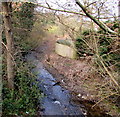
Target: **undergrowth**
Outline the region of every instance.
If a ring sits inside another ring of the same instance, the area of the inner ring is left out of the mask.
[[[117,112],[118,113],[120,112],[119,107],[120,109],[120,103],[119,105],[120,97],[120,93],[119,95],[120,89],[120,81],[119,76],[120,64],[120,41],[118,36],[116,35],[111,35],[104,32],[100,30],[96,31],[92,30],[86,30],[80,35],[79,35],[76,41],[76,45],[78,52],[79,57],[86,57],[91,56],[92,60],[92,65],[89,63],[92,67],[91,71],[95,74],[94,77],[98,77],[99,78],[101,82],[95,83],[94,82],[91,84],[95,86],[89,86],[89,84],[85,84],[87,85],[89,89],[88,90],[97,90],[95,91],[99,94],[95,96],[98,98],[98,102],[94,105],[100,104],[98,103],[104,102],[103,104],[111,109],[109,113],[110,113],[110,115],[113,110]],[[109,27],[113,30],[116,30],[118,27],[118,23],[116,22],[112,22],[112,27]],[[94,89],[90,89],[92,87],[94,87]],[[99,84],[98,86],[96,85]]]
[[[38,99],[42,98],[41,97],[41,92],[39,88],[38,90],[37,80],[36,82],[36,77],[32,74],[30,70],[35,66],[32,66],[27,63],[20,60],[17,60],[18,65],[16,70],[15,81],[14,79],[15,89],[13,90],[9,90],[11,89],[7,88],[7,83],[5,79],[3,82],[3,116],[15,115],[19,115],[28,116],[35,115],[37,114],[38,104]]]
[[[41,92],[39,88],[38,87],[36,77],[31,71],[34,67],[26,61],[25,57],[28,52],[29,51],[34,48],[33,47],[29,42],[28,44],[27,38],[28,38],[31,31],[32,30],[35,19],[33,16],[34,9],[34,5],[30,3],[25,3],[21,6],[21,10],[19,11],[14,11],[13,14],[12,21],[13,19],[14,37],[14,41],[15,51],[13,56],[14,58],[15,67],[14,74],[15,74],[14,81],[14,90],[9,89],[8,86],[7,82],[6,62],[6,49],[3,50],[3,56],[4,54],[3,63],[3,75],[2,73],[3,79],[3,97],[2,114],[4,117],[11,116],[35,116],[37,115],[38,108],[39,102],[40,97],[41,99]],[[3,34],[3,41],[6,45],[5,39]]]

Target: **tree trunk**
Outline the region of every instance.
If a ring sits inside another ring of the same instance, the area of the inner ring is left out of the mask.
[[[119,29],[118,28],[119,31],[119,35],[120,33],[120,0],[119,0],[118,5],[118,17]],[[120,38],[120,35],[119,36]]]
[[[102,29],[106,32],[113,34],[117,34],[118,33],[112,30],[108,27],[102,22],[93,17],[92,15],[88,13],[86,8],[78,1],[80,0],[75,0],[77,5],[83,10],[86,15],[87,16],[92,20]]]
[[[0,117],[2,116],[2,43],[1,45],[2,37],[2,20],[0,20]],[[2,4],[0,2],[0,12],[2,12]],[[0,13],[0,19],[2,19],[2,15]]]
[[[9,4],[10,4],[12,3],[4,2],[2,4],[3,8],[3,12],[4,16],[3,18],[5,30],[5,33],[7,45],[7,74],[8,82],[8,86],[10,89],[14,89],[14,66],[13,61],[11,55],[13,55],[13,38],[12,34],[13,36],[12,31],[12,25],[10,12],[11,10],[9,6]]]

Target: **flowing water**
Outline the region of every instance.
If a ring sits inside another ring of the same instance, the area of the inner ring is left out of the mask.
[[[38,85],[45,95],[42,99],[40,103],[42,104],[40,105],[42,109],[42,111],[40,113],[43,115],[57,115],[61,116],[66,115],[78,115],[80,117],[84,117],[84,116],[79,105],[77,105],[70,101],[71,95],[70,97],[69,91],[68,91],[63,88],[58,84],[55,82],[57,82],[55,78],[44,68],[42,63],[38,60],[37,59],[34,54],[34,53],[27,55],[27,61],[28,61],[36,67],[33,70],[34,73],[38,75],[37,76]]]
[[[93,109],[91,107],[93,104],[86,101],[86,100],[82,102],[81,101],[82,105],[81,105],[79,100],[79,103],[75,102],[74,104],[72,100],[71,102],[71,96],[69,91],[61,87],[54,77],[46,70],[40,60],[37,59],[35,52],[31,52],[31,54],[28,54],[26,57],[27,61],[33,66],[35,66],[32,71],[37,77],[38,86],[42,91],[45,95],[42,99],[38,100],[40,101],[40,111],[39,109],[40,115],[49,115],[53,116],[54,115],[61,116],[65,115],[69,116],[71,115],[72,117],[76,116],[81,117],[111,117],[111,116],[107,114],[102,110],[98,107],[97,107]],[[81,107],[85,107],[86,109],[81,108]],[[84,114],[83,112],[84,110]]]

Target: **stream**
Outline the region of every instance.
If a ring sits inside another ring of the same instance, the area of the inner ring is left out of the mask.
[[[42,109],[40,112],[41,115],[57,115],[61,116],[66,115],[72,115],[81,117],[85,117],[85,115],[84,115],[80,106],[81,105],[78,105],[70,101],[71,97],[71,96],[68,90],[66,90],[60,86],[60,85],[55,82],[57,82],[55,78],[45,69],[43,65],[40,61],[40,60],[37,59],[34,52],[31,52],[33,53],[27,55],[26,57],[28,62],[29,62],[35,66],[34,70],[33,68],[33,74],[34,72],[37,76],[38,85],[41,90],[42,90],[45,95],[41,100],[40,98],[41,102],[40,100],[40,105]]]
[[[29,54],[27,54],[26,59],[30,65],[35,67],[32,69],[32,73],[36,75],[37,79],[36,78],[38,87],[43,93],[44,95],[41,100],[40,98],[39,100],[40,106],[39,104],[40,109],[39,110],[39,114],[40,116],[44,116],[51,115],[51,116],[55,115],[61,117],[63,117],[63,115],[67,116],[78,117],[111,117],[111,116],[105,113],[103,108],[103,110],[101,110],[97,105],[94,109],[90,107],[95,104],[95,103],[84,100],[83,102],[79,100],[77,103],[75,100],[72,100],[72,97],[69,91],[60,86],[56,79],[56,78],[53,77],[52,74],[49,73],[48,70],[46,70],[42,63],[36,56],[36,51],[35,53],[34,51]]]

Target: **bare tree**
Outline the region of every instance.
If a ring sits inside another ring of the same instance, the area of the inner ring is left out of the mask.
[[[58,12],[56,11],[62,12],[71,13],[80,15],[89,17],[92,21],[96,23],[100,28],[106,32],[109,32],[107,33],[118,35],[118,33],[112,30],[101,21],[99,20],[90,13],[89,14],[89,10],[86,8],[92,4],[97,3],[95,2],[91,3],[88,5],[87,6],[87,7],[81,4],[82,3],[78,0],[75,0],[76,4],[82,9],[85,14],[85,16],[83,13],[71,11],[69,10],[64,10],[66,9],[63,10],[59,9],[55,9],[51,7],[48,7],[51,5],[47,3],[47,6],[44,6],[40,4],[36,4],[39,6],[43,8],[52,10]],[[62,8],[64,8],[63,6]]]
[[[87,10],[80,2],[79,0],[75,0],[77,5],[81,8],[86,15],[87,16],[92,20],[102,29],[106,32],[113,34],[118,34],[116,32],[112,30],[108,27],[102,22],[93,17]]]
[[[7,74],[8,82],[8,86],[10,89],[14,89],[14,67],[12,57],[11,55],[13,55],[13,36],[12,29],[11,14],[10,16],[11,10],[11,6],[10,8],[11,4],[12,3],[7,2],[3,2],[2,4],[3,10],[3,14],[4,14],[3,18],[5,30],[5,33],[7,45]]]

